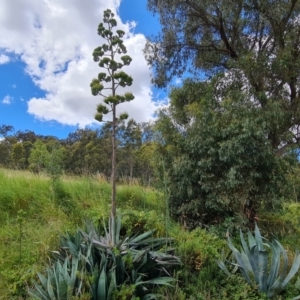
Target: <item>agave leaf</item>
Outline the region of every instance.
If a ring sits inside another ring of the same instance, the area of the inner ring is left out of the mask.
[[[106,226],[105,221],[103,218],[103,227],[105,231],[105,236],[108,237],[109,235],[109,233]]]
[[[37,283],[34,283],[35,288],[36,290],[31,289],[29,290],[29,294],[35,297],[37,297],[37,299],[49,300],[49,298],[47,294],[43,289],[44,288],[40,287]]]
[[[115,243],[118,244],[120,243],[120,239],[121,223],[121,217],[119,214],[118,217],[116,225],[116,238]]]
[[[69,287],[73,292],[75,284],[77,278],[78,266],[79,261],[78,260],[75,256],[73,259],[72,257],[71,271],[70,278]]]
[[[287,254],[285,250],[279,241],[276,240],[277,244],[279,247],[283,257],[283,266],[282,270],[279,275],[280,276],[280,280],[282,283],[285,277],[286,277],[288,266],[288,258]]]
[[[48,273],[47,284],[47,292],[51,300],[52,299],[56,299],[56,297],[54,293],[54,290],[53,289],[51,279],[52,279],[51,277],[53,276],[49,276],[49,275]]]
[[[247,264],[248,271],[250,271],[254,273],[255,267],[255,263],[254,258],[251,251],[250,250],[254,245],[255,244],[251,244],[249,240],[249,235],[248,238],[250,249],[249,248],[245,240],[244,236],[242,232],[242,230],[240,230],[240,237],[242,245],[244,252],[247,256],[249,264]],[[242,254],[244,260],[246,260],[245,256]],[[253,241],[254,242],[255,242],[254,238]],[[250,263],[250,267],[249,265]]]
[[[89,240],[95,239],[96,240],[100,240],[100,237],[97,232],[93,223],[94,222],[88,221],[85,222],[86,229],[88,233],[88,234],[82,231],[81,232],[82,235]],[[104,228],[106,229],[105,225]]]
[[[236,259],[239,266],[239,269],[246,281],[251,285],[252,285],[252,282],[250,278],[248,273],[247,268],[246,268],[241,255],[238,250],[234,247],[230,238],[229,236],[228,239],[228,244],[234,255]]]
[[[267,297],[271,298],[272,297],[276,294],[279,294],[283,289],[282,283],[286,274],[288,265],[288,258],[286,252],[280,243],[276,240],[273,241],[278,245],[278,246],[280,250],[280,254],[281,252],[283,256],[283,268],[281,272],[280,271],[279,276],[271,287],[270,285],[267,293]]]
[[[92,295],[92,299],[97,299],[97,293],[99,278],[99,270],[96,269],[96,267],[93,271],[93,280],[91,284],[90,289]]]
[[[148,262],[149,266],[152,262],[152,266],[155,267],[156,264],[154,260],[151,260],[149,253],[150,252],[146,250],[144,253],[144,257],[143,255],[141,259],[138,263],[139,263],[138,269],[137,267],[137,271],[138,271],[145,266],[146,266],[147,262]]]
[[[152,250],[158,250],[160,249],[167,244],[168,241],[168,239],[153,238],[152,237],[150,238],[145,239],[147,240],[143,240],[139,242],[134,243],[135,248],[148,247]],[[169,239],[170,240],[171,242],[171,239]]]
[[[53,276],[55,283],[55,285],[56,295],[59,300],[61,298],[60,295],[61,286],[60,285],[61,281],[60,283],[60,274],[58,269],[56,267],[55,269],[55,265],[54,265],[54,269]],[[58,262],[60,265],[59,261]],[[63,289],[63,286],[62,287]]]
[[[74,289],[75,291],[75,296],[80,296],[82,292],[83,280],[81,279],[83,279],[85,274],[87,273],[85,268],[81,268],[79,275],[78,277],[78,273],[76,274],[78,278],[78,283],[77,281],[76,288]]]
[[[113,216],[109,218],[109,234],[111,243],[111,247],[112,246],[114,247],[116,244],[116,231],[115,216],[114,218]]]
[[[133,263],[138,263],[142,260],[145,255],[146,252],[148,252],[148,250],[139,250],[136,254],[133,259]]]
[[[58,276],[58,280],[57,287],[59,297],[61,297],[61,299],[67,299],[68,297],[68,272],[67,268],[65,270],[59,261],[58,264],[56,266],[56,272]],[[67,262],[68,261],[68,257],[64,260]],[[65,265],[67,266],[67,264]]]
[[[65,281],[67,286],[71,285],[70,284],[70,277],[68,273],[69,258],[67,257],[64,262],[63,266],[61,268],[61,266],[59,263],[58,266],[63,277]]]
[[[149,253],[152,259],[156,261],[159,265],[169,265],[167,266],[180,265],[181,263],[180,258],[175,256],[169,256],[171,255],[165,256],[166,255],[161,255],[161,253],[156,252],[152,252],[150,251]]]
[[[125,280],[125,274],[126,270],[125,269],[125,265],[124,260],[122,256],[118,256],[117,258],[116,256],[116,283],[117,285],[121,285]]]
[[[93,254],[93,244],[90,240],[89,242],[89,244],[86,254],[86,256],[90,262],[91,265],[94,265]]]
[[[37,274],[42,285],[44,289],[47,287],[47,278],[40,273],[37,273]]]
[[[145,281],[141,281],[135,284],[136,286],[148,284],[159,285],[173,286],[169,283],[175,281],[175,279],[171,277],[160,277]]]
[[[100,246],[97,248],[101,247],[100,248],[108,249],[111,247],[109,245],[102,242],[98,241],[94,239],[93,238],[93,243],[98,246]]]
[[[219,260],[216,261],[221,270],[226,274],[226,275],[231,276],[231,274],[228,269],[225,265],[223,261]]]
[[[277,243],[279,243],[275,240],[274,240],[271,245],[272,253],[272,258],[270,270],[269,275],[267,280],[267,284],[268,288],[272,287],[278,275],[278,274],[280,267],[280,248]]]
[[[268,254],[266,251],[262,250],[260,252],[259,250],[258,263],[258,279],[259,277],[258,285],[258,289],[263,292],[267,292],[267,272],[268,258]]]
[[[255,236],[256,244],[257,246],[259,251],[263,251],[264,249],[264,245],[261,234],[257,225],[256,223],[255,226]]]
[[[240,237],[244,252],[248,255],[249,255],[249,249],[244,237],[242,230],[240,228]]]
[[[116,278],[116,273],[115,268],[114,268],[110,270],[109,275],[110,280],[109,280],[110,282],[107,295],[107,300],[111,300],[113,296],[113,292],[117,289]]]
[[[251,232],[249,230],[247,234],[248,238],[249,249],[252,249],[255,245],[256,247],[256,241]]]
[[[97,298],[95,299],[106,299],[107,291],[107,284],[106,267],[106,259],[105,262],[101,270],[98,283],[97,290]]]
[[[296,273],[298,270],[300,266],[300,256],[298,252],[297,252],[293,262],[293,264],[290,270],[290,271],[287,276],[282,283],[283,289],[291,279]]]
[[[85,262],[84,268],[89,272],[91,272],[94,266],[94,260],[92,252],[92,245],[89,245],[88,249],[87,250],[86,256],[81,254],[80,258],[81,258],[83,265]]]
[[[155,232],[155,230],[151,230],[146,232],[142,234],[141,234],[130,240],[129,244],[132,244],[137,243],[143,240],[144,239],[145,239],[151,235]]]
[[[258,267],[259,251],[257,245],[254,245],[250,250],[250,252],[251,258],[253,262],[253,266],[252,267],[255,280],[255,281],[258,285],[259,281],[259,272]]]
[[[272,287],[269,288],[267,292],[267,297],[270,298],[274,297],[275,294],[278,294],[283,290],[282,285],[282,280],[279,276],[275,282]]]
[[[70,253],[71,253],[73,257],[77,257],[80,250],[80,245],[79,247],[72,242],[71,241],[67,241],[67,247],[70,251]]]
[[[250,262],[249,257],[244,251],[241,251],[241,256],[244,263],[245,267],[246,268],[248,272],[253,272],[253,270]]]

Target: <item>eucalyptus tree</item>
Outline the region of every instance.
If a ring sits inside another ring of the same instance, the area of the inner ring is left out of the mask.
[[[123,151],[123,158],[120,163],[123,163],[123,169],[125,172],[125,174],[128,174],[131,180],[133,177],[133,172],[134,168],[137,163],[137,154],[138,150],[141,146],[142,140],[142,133],[140,124],[137,124],[133,119],[129,119],[127,123],[123,122],[119,129],[119,137],[120,147]],[[137,174],[134,175],[137,176]]]
[[[8,167],[10,165],[11,159],[12,149],[13,145],[17,142],[16,138],[9,133],[14,132],[14,127],[9,125],[4,125],[3,123],[0,127],[0,165]]]
[[[47,149],[46,145],[42,140],[38,139],[37,139],[33,145],[32,149],[31,150],[30,155],[28,159],[29,164],[29,169],[39,174],[41,171],[45,169],[49,162],[50,156],[50,154]]]
[[[300,98],[299,94],[300,80],[300,0],[189,0],[148,0],[148,9],[159,16],[162,28],[162,32],[156,37],[149,39],[145,48],[145,54],[149,63],[154,69],[154,83],[159,87],[165,87],[171,79],[178,76],[190,74],[197,75],[199,79],[204,73],[209,78],[221,73],[226,74],[226,78],[220,79],[220,94],[224,85],[229,86],[233,89],[243,89],[245,98],[249,101],[255,102],[257,109],[263,111],[265,120],[268,126],[266,134],[273,148],[280,157],[300,142]]]
[[[97,111],[95,118],[97,121],[102,122],[104,116],[111,112],[112,114],[112,171],[111,175],[112,187],[112,208],[111,213],[112,217],[116,217],[116,134],[116,129],[118,122],[127,119],[128,114],[124,113],[117,117],[116,108],[119,104],[133,100],[134,96],[131,92],[127,92],[122,95],[117,94],[117,89],[120,87],[132,86],[133,78],[121,70],[124,66],[128,66],[132,60],[130,56],[126,55],[127,51],[122,39],[125,33],[124,31],[113,29],[117,26],[117,22],[111,10],[108,9],[104,11],[103,22],[98,25],[98,35],[107,42],[93,50],[93,57],[95,62],[98,62],[99,67],[104,69],[104,72],[100,72],[97,78],[93,79],[90,85],[92,94],[95,96],[100,95],[104,101],[97,106]],[[105,93],[105,90],[109,90],[110,94]]]
[[[218,92],[217,77],[208,82],[195,82],[191,80],[186,80],[181,87],[173,88],[170,97],[170,105],[159,111],[156,123],[156,139],[158,143],[154,162],[162,186],[167,186],[171,214],[177,220],[182,222],[189,227],[216,225],[229,220],[230,226],[243,223],[252,227],[260,214],[262,208],[269,209],[279,208],[284,194],[282,188],[286,183],[286,172],[289,167],[288,159],[276,156],[270,142],[265,134],[267,125],[262,112],[257,111],[256,105],[243,97],[243,92],[239,90],[228,90],[223,101],[219,101]]]

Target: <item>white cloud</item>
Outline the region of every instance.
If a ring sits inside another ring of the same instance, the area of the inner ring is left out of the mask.
[[[182,79],[178,77],[175,79],[175,84],[177,85],[181,85],[182,83]]]
[[[2,54],[0,54],[0,65],[3,64],[8,63],[10,60],[9,56]]]
[[[0,49],[17,54],[26,65],[26,70],[37,86],[46,92],[45,98],[33,98],[28,101],[28,112],[41,120],[55,120],[64,124],[85,126],[93,123],[97,104],[101,102],[101,97],[92,97],[89,86],[91,81],[101,70],[92,58],[92,50],[105,42],[97,35],[98,24],[102,21],[103,11],[108,8],[117,13],[121,0],[108,0],[104,2],[100,0],[91,0],[87,2],[80,0],[45,0],[41,1],[31,0],[10,0],[3,3],[0,7],[0,23],[2,29],[0,33]],[[134,84],[128,89],[135,95],[135,100],[118,106],[118,112],[126,111],[138,122],[150,120],[158,105],[152,99],[150,79],[150,71],[147,65],[142,52],[145,42],[145,36],[133,33],[134,22],[123,24],[116,13],[118,27],[126,32],[125,44],[129,54],[133,60],[130,66],[123,69],[134,78]],[[18,7],[17,13],[14,7]]]
[[[7,105],[11,104],[11,103],[13,99],[14,98],[9,95],[7,95],[3,98],[2,102],[3,104],[7,104]]]

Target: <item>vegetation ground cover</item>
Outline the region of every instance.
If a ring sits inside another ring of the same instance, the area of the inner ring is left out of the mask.
[[[60,200],[54,198],[50,179],[45,175],[35,175],[26,171],[16,171],[1,169],[0,176],[0,217],[0,299],[28,299],[27,289],[36,278],[36,272],[45,270],[51,250],[57,249],[60,234],[68,231],[73,232],[82,225],[85,218],[89,218],[96,222],[108,216],[110,201],[110,185],[105,181],[96,177],[76,177],[66,176],[62,178],[63,196]],[[179,225],[170,221],[166,222],[166,203],[164,194],[153,189],[135,185],[121,185],[117,194],[117,198],[119,205],[119,213],[122,213],[123,230],[134,232],[156,228],[158,236],[169,236],[175,238],[176,244],[176,254],[182,258],[182,266],[174,271],[174,276],[178,280],[174,288],[163,288],[162,293],[169,299],[266,299],[249,286],[236,274],[229,278],[224,275],[218,267],[215,260],[220,257],[223,251],[227,252],[225,235],[226,231],[220,231],[219,236],[199,228],[190,232]],[[260,224],[265,228],[269,226],[276,227],[278,236],[287,248],[289,256],[293,257],[295,247],[299,246],[298,214],[299,204],[295,203],[286,206],[284,215],[264,215]],[[287,292],[276,299],[291,299],[298,294],[299,283],[296,276]],[[290,237],[286,234],[289,230]],[[287,224],[286,219],[291,221]]]

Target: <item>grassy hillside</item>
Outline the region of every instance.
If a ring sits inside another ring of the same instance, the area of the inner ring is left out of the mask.
[[[110,184],[100,178],[90,178],[64,177],[58,191],[53,186],[50,179],[43,175],[39,176],[29,172],[13,171],[1,169],[0,174],[0,299],[12,299],[13,295],[25,294],[25,281],[32,278],[37,270],[41,269],[47,260],[49,252],[57,247],[59,234],[67,231],[71,231],[82,225],[85,218],[89,218],[96,222],[109,215],[110,199]],[[163,223],[165,207],[164,202],[160,202],[160,195],[152,190],[133,185],[119,186],[117,197],[119,207],[124,213],[124,222],[136,222],[132,228],[141,226],[138,221],[143,218],[147,219],[155,215],[155,219],[146,225],[160,227],[161,233],[164,229]],[[154,207],[161,212],[160,216],[150,210]],[[144,210],[150,211],[146,217]]]
[[[51,250],[57,249],[60,234],[82,226],[85,219],[92,219],[95,224],[108,216],[110,209],[110,184],[100,177],[89,178],[79,177],[63,177],[60,184],[53,184],[49,178],[43,175],[38,176],[28,172],[12,171],[0,169],[0,300],[29,299],[27,295],[27,289],[36,278],[36,271],[43,271],[48,261]],[[220,237],[199,229],[189,232],[185,231],[180,225],[172,223],[166,216],[166,200],[164,195],[152,189],[139,186],[134,185],[119,185],[117,194],[118,210],[122,215],[123,233],[134,233],[144,229],[157,229],[157,236],[172,236],[175,240],[176,254],[181,257],[183,265],[171,274],[179,280],[175,286],[162,291],[166,298],[178,300],[191,299],[267,299],[262,295],[258,294],[256,290],[247,285],[241,277],[234,275],[230,278],[226,277],[219,269],[215,262],[216,258],[220,257],[223,248],[228,253],[225,237],[225,232],[219,232]],[[299,204],[288,205],[284,215],[265,215],[261,221],[262,227],[283,230],[279,234],[289,248],[289,256],[293,257],[293,248],[299,245],[298,218]],[[290,295],[297,296],[298,290],[294,285],[296,278],[286,294],[275,299],[292,299]]]

